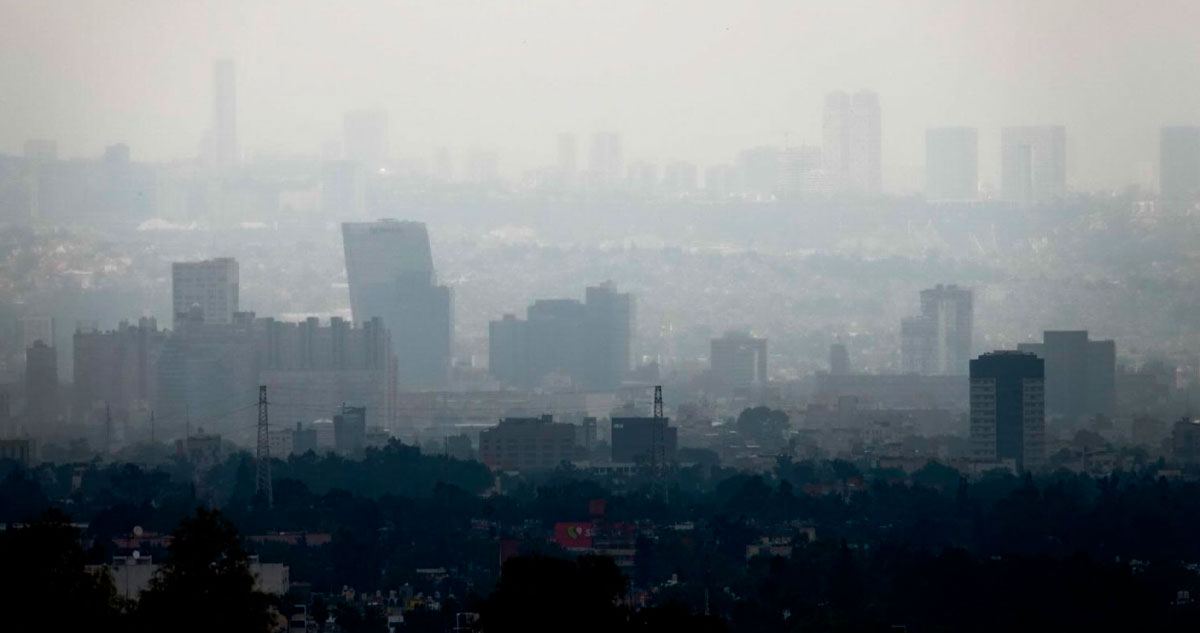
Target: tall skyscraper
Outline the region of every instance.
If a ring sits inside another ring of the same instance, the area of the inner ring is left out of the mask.
[[[1018,470],[1033,470],[1044,462],[1045,440],[1044,408],[1045,404],[1044,381],[1044,362],[1035,355],[1016,351],[998,351],[985,354],[970,361],[970,442],[972,458],[983,461],[1000,461],[1011,460]]]
[[[1003,127],[1001,134],[1002,155],[1001,196],[1006,201],[1022,204],[1041,204],[1058,198],[1066,194],[1066,135],[1064,126]]]
[[[60,410],[59,405],[59,391],[56,348],[39,340],[26,350],[26,428],[31,429],[45,430],[54,423]]]
[[[213,84],[214,106],[213,131],[216,166],[221,170],[236,164],[239,159],[237,124],[236,70],[234,60],[224,59],[216,61],[213,67]]]
[[[438,387],[445,384],[449,372],[452,344],[453,318],[452,294],[448,287],[437,285],[426,226],[422,223],[386,219],[375,222],[349,222],[342,225],[352,315],[354,322],[359,324],[379,316],[391,333],[393,348],[399,364],[398,373],[402,388]]]
[[[878,95],[870,91],[862,91],[852,94],[838,91],[827,95],[824,112],[824,136],[823,159],[835,190],[863,194],[876,194],[882,191],[881,151],[881,111]]]
[[[1200,199],[1200,127],[1190,126],[1166,126],[1161,129],[1160,144],[1160,192],[1163,203],[1169,210],[1185,210],[1194,206]]]
[[[927,199],[933,201],[956,201],[973,200],[978,197],[978,132],[976,128],[966,127],[929,128],[926,133],[926,181],[925,194]]]
[[[716,339],[711,339],[710,365],[712,386],[717,392],[727,393],[759,387],[767,382],[767,340],[763,338],[756,338],[747,333],[731,331]]]
[[[623,170],[622,140],[620,134],[616,132],[599,132],[593,135],[590,151],[589,168],[593,179],[599,184],[610,186],[615,185],[622,176]]]
[[[176,262],[172,264],[172,287],[174,322],[176,330],[181,321],[188,318],[195,308],[199,308],[203,322],[210,323],[227,324],[232,322],[234,313],[238,311],[239,293],[239,268],[235,259],[226,257],[194,262]]]
[[[388,157],[389,143],[388,112],[381,110],[357,110],[348,112],[343,116],[343,139],[345,159],[359,163],[369,172],[373,172],[384,166]]]
[[[901,324],[902,370],[906,373],[915,373],[925,375],[964,375],[967,371],[971,353],[973,321],[973,294],[971,290],[953,285],[939,285],[934,288],[923,290],[920,294],[920,312],[918,316],[904,319]]]
[[[1045,361],[1045,403],[1047,413],[1069,416],[1116,415],[1116,365],[1115,342],[1111,340],[1089,340],[1089,332],[1084,331],[1047,331],[1043,333],[1043,343],[1018,345],[1020,351],[1034,354]]]
[[[585,291],[585,341],[585,383],[595,389],[614,389],[620,385],[631,366],[635,310],[635,301],[632,294],[619,292],[614,282],[608,281],[597,286],[587,287]]]
[[[849,356],[846,345],[842,343],[835,343],[831,345],[829,354],[830,374],[836,376],[842,376],[851,374]]]
[[[572,178],[577,170],[577,157],[578,153],[576,136],[571,133],[560,133],[557,138],[557,168],[562,176],[568,178]]]

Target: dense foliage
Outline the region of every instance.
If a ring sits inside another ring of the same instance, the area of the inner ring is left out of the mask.
[[[181,534],[170,551],[156,554],[183,566],[186,535],[203,527],[208,549],[193,549],[197,560],[212,560],[218,550],[236,567],[246,548],[268,560],[290,564],[292,579],[307,581],[329,611],[359,630],[380,630],[382,614],[338,600],[343,586],[370,593],[408,587],[441,598],[441,611],[416,609],[405,614],[408,630],[447,631],[458,611],[478,611],[489,630],[541,630],[566,616],[573,629],[602,623],[607,630],[665,630],[664,626],[733,631],[878,630],[901,624],[912,630],[983,631],[1023,628],[1159,630],[1194,627],[1200,618],[1190,599],[1200,588],[1195,562],[1200,562],[1200,483],[1161,478],[1151,472],[1121,473],[1099,479],[1064,472],[1034,478],[995,472],[971,482],[937,462],[909,475],[837,460],[828,462],[780,460],[770,473],[739,472],[710,465],[617,481],[565,467],[542,475],[502,479],[503,494],[490,494],[492,478],[477,464],[421,455],[417,450],[395,444],[359,462],[310,455],[275,464],[275,507],[269,510],[253,496],[253,466],[247,455],[234,455],[199,481],[183,463],[169,462],[150,469],[122,463],[9,470],[0,484],[0,515],[9,522],[60,508],[86,524],[95,548],[83,550],[75,532],[59,516],[38,523],[63,555],[56,570],[16,589],[31,593],[53,586],[81,586],[68,599],[81,601],[78,614],[108,605],[119,614],[123,608],[99,580],[81,575],[83,562],[100,562],[116,551],[111,539],[134,528]],[[589,521],[594,499],[605,499],[605,522],[637,525],[636,567],[624,578],[606,561],[572,556],[547,541],[556,522]],[[232,525],[246,535],[288,530],[331,533],[329,545],[307,547],[239,542]],[[791,555],[747,557],[746,545],[780,535],[792,539]],[[29,528],[2,533],[4,551],[30,557],[18,541],[34,537]],[[163,580],[151,594],[207,595],[187,585]],[[501,540],[516,541],[525,555],[500,563]],[[202,493],[221,507],[222,516],[194,512]],[[251,595],[243,602],[204,597],[258,613],[263,604]],[[221,581],[244,595],[246,578],[235,572]],[[137,610],[146,615],[167,601],[153,596]],[[434,580],[417,569],[446,568],[445,576]],[[812,543],[799,537],[810,529],[817,537]]]

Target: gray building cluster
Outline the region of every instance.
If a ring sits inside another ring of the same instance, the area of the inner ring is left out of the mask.
[[[586,288],[584,302],[573,299],[538,300],[527,309],[526,319],[522,320],[511,314],[489,324],[489,369],[492,375],[503,383],[520,388],[534,388],[542,385],[549,377],[567,381],[573,387],[598,391],[612,390],[620,385],[631,365],[635,302],[631,294],[618,292],[615,284],[608,282]]]

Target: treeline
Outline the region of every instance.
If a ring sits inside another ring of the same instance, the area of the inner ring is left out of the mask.
[[[637,524],[635,569],[608,601],[616,610],[581,618],[650,630],[675,617],[700,630],[874,630],[902,624],[913,630],[995,630],[1030,627],[1035,616],[1049,627],[1104,629],[1137,621],[1158,630],[1197,623],[1190,597],[1200,591],[1195,564],[1200,559],[1200,484],[1123,472],[1099,479],[1067,473],[1025,478],[998,472],[970,481],[937,462],[907,477],[898,472],[863,470],[848,461],[779,461],[772,473],[745,473],[708,465],[614,481],[566,467],[536,476],[501,479],[502,494],[490,494],[493,478],[481,465],[433,456],[399,444],[371,452],[361,463],[311,455],[274,463],[274,509],[255,496],[253,462],[249,455],[235,455],[212,470],[199,488],[187,464],[172,462],[151,469],[123,463],[10,469],[0,484],[0,522],[28,520],[47,510],[65,512],[88,525],[84,538],[95,547],[73,551],[70,565],[105,562],[114,552],[111,538],[128,534],[134,526],[166,534],[211,500],[242,534],[288,531],[329,532],[333,542],[319,547],[245,544],[265,561],[290,564],[292,580],[311,582],[314,593],[336,595],[344,585],[366,593],[409,585],[428,594],[438,592],[450,606],[441,613],[416,612],[409,620],[409,630],[446,630],[453,611],[479,611],[485,621],[550,612],[566,598],[497,615],[496,595],[534,598],[505,577],[529,571],[500,570],[499,539],[512,538],[540,562],[524,562],[568,587],[580,563],[545,540],[556,522],[591,520],[590,501],[604,498],[606,522]],[[790,556],[747,559],[746,545],[779,535],[794,538]],[[433,581],[416,568],[447,567],[448,578]],[[354,611],[364,623],[379,622],[378,614]],[[798,535],[811,527],[817,540],[808,544]],[[528,622],[491,630],[538,627]],[[575,622],[591,606],[575,606]],[[616,586],[611,578],[599,581],[609,591]]]

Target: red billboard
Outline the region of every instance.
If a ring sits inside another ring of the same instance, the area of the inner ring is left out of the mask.
[[[555,525],[555,543],[566,549],[584,549],[592,547],[593,530],[591,523],[562,522]]]

